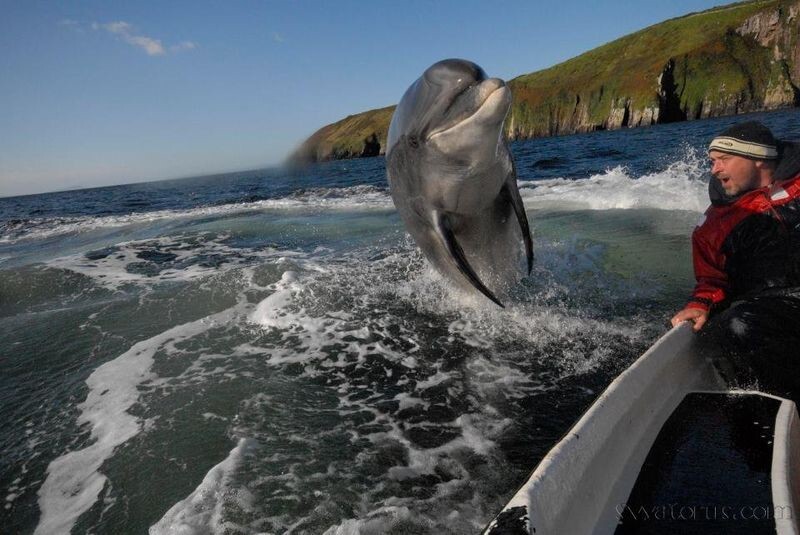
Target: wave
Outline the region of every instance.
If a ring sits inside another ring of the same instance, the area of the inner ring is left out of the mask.
[[[668,165],[666,169],[638,177],[632,176],[627,168],[619,166],[588,178],[576,180],[562,178],[534,181],[520,181],[521,194],[526,204],[531,207],[570,208],[597,210],[624,209],[639,209],[680,210],[703,212],[709,204],[707,188],[706,164],[696,151],[688,150],[682,158]]]
[[[91,428],[91,443],[85,447],[63,454],[48,465],[46,478],[38,492],[41,515],[35,534],[70,532],[79,516],[90,509],[97,501],[108,479],[99,471],[103,463],[111,457],[116,448],[141,432],[142,426],[140,419],[127,411],[139,400],[139,386],[154,377],[151,370],[156,352],[163,346],[191,338],[217,325],[229,323],[235,315],[237,306],[216,314],[172,328],[158,335],[135,344],[128,351],[97,368],[86,380],[89,391],[86,400],[79,404],[78,425],[90,424]]]
[[[196,235],[175,235],[143,240],[123,242],[101,249],[56,258],[43,263],[48,267],[66,270],[86,276],[97,285],[114,291],[122,289],[127,285],[152,286],[167,282],[184,282],[196,280],[226,271],[260,263],[270,259],[292,256],[297,253],[289,251],[280,251],[271,247],[255,249],[234,246],[227,242],[230,236],[226,234],[201,233]]]
[[[392,210],[393,206],[391,199],[384,190],[368,184],[341,188],[309,188],[298,190],[285,197],[210,206],[204,206],[182,210],[172,209],[105,216],[85,216],[45,218],[13,219],[0,223],[0,244],[13,244],[21,241],[38,240],[69,234],[77,234],[104,228],[116,228],[167,220],[225,216],[243,213],[273,210],[301,210],[305,209],[357,211],[364,210]]]
[[[244,452],[248,444],[248,439],[242,438],[225,459],[213,467],[206,475],[198,487],[185,499],[172,506],[156,524],[150,527],[149,531],[150,535],[168,535],[178,533],[220,533],[225,531],[225,527],[231,527],[229,522],[222,523],[223,512],[222,507],[224,502],[220,499],[226,492],[230,486],[230,479],[235,470],[241,465]]]
[[[585,179],[560,178],[519,182],[522,196],[528,208],[608,210],[642,208],[701,212],[708,206],[706,164],[698,152],[688,148],[682,156],[663,170],[637,177],[631,174],[627,168],[619,166]],[[284,210],[357,211],[394,210],[394,206],[386,188],[381,188],[371,185],[357,185],[349,187],[319,187],[299,189],[283,197],[192,208],[182,210],[172,209],[114,215],[16,219],[0,222],[0,244],[11,244],[24,241],[45,239],[63,235],[84,233],[95,230],[139,225],[165,220],[228,216],[250,212]]]

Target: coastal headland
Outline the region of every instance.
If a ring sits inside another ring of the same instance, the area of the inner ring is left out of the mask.
[[[546,69],[519,76],[509,81],[514,101],[505,126],[507,138],[513,140],[651,125],[800,106],[800,0],[764,0],[731,4],[671,19],[625,36]],[[308,138],[288,159],[295,163],[377,156],[385,152],[388,127],[395,106],[389,106],[356,114],[321,128]]]

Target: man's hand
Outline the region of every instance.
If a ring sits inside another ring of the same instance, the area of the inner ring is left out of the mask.
[[[687,307],[676,314],[671,320],[673,327],[684,321],[690,321],[694,322],[693,329],[696,333],[698,331],[703,327],[707,320],[709,315],[709,311],[698,308]]]

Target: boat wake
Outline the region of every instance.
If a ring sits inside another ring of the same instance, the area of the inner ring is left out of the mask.
[[[156,460],[160,474],[173,474],[160,484],[173,505],[152,521],[151,533],[240,530],[246,532],[326,531],[336,533],[356,527],[435,529],[444,522],[458,530],[475,530],[497,505],[496,493],[512,472],[503,446],[524,419],[558,393],[573,389],[580,400],[593,392],[584,385],[565,386],[603,366],[617,367],[647,339],[646,319],[615,320],[613,302],[594,309],[572,298],[577,286],[608,287],[630,284],[605,274],[591,250],[568,243],[542,244],[534,282],[522,287],[513,304],[503,311],[456,294],[428,268],[409,241],[392,248],[366,248],[334,256],[330,251],[226,251],[224,240],[206,238],[195,243],[183,236],[121,245],[115,250],[92,254],[91,266],[77,256],[56,261],[58,269],[72,269],[116,291],[140,287],[149,292],[178,281],[202,286],[203,276],[222,277],[190,260],[212,254],[234,256],[221,264],[239,283],[237,302],[222,311],[176,326],[140,342],[96,369],[86,381],[89,390],[76,423],[92,429],[83,445],[52,460],[38,497],[42,515],[37,532],[67,531],[100,500],[114,510],[114,489],[133,473],[148,473],[148,460],[127,455],[123,446],[135,440],[140,448],[153,452],[201,429],[220,457],[187,470],[181,459],[193,450],[170,447],[166,458]],[[130,273],[145,252],[148,259],[165,269]],[[206,400],[235,399],[223,410]],[[125,460],[122,472],[107,467],[120,457]],[[147,497],[126,497],[128,506]]]

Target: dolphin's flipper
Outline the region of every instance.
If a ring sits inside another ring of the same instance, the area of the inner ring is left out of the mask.
[[[434,222],[436,231],[439,237],[454,260],[458,269],[469,281],[473,286],[501,308],[505,308],[496,296],[484,285],[468,262],[461,247],[458,243],[453,232],[451,223],[448,217],[444,212],[436,211],[434,214]]]
[[[510,198],[518,221],[522,232],[525,247],[527,263],[527,274],[530,275],[533,265],[533,245],[528,221],[523,202],[517,186],[517,181],[516,172],[512,162],[512,171],[507,178],[503,187],[506,191]]]

